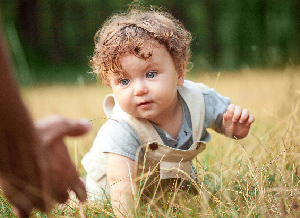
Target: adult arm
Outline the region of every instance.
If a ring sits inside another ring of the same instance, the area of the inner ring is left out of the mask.
[[[0,148],[1,152],[0,159],[0,185],[5,195],[14,207],[15,213],[21,217],[28,217],[34,207],[44,211],[49,211],[53,201],[64,202],[68,196],[68,190],[74,190],[81,201],[85,200],[86,196],[85,188],[80,180],[63,141],[64,136],[78,136],[84,134],[91,128],[87,121],[70,121],[60,117],[51,117],[45,120],[38,122],[36,128],[20,96],[19,89],[16,82],[13,77],[9,54],[6,49],[2,33],[0,27],[0,85],[1,89],[0,94]]]
[[[2,187],[5,186],[4,192],[12,203],[14,205],[18,208],[29,208],[34,206],[44,211],[47,210],[47,205],[43,197],[44,193],[39,193],[43,186],[42,182],[43,174],[43,163],[41,159],[41,150],[38,145],[39,141],[35,134],[34,126],[21,98],[17,84],[14,79],[12,73],[12,69],[10,61],[9,54],[5,45],[2,33],[0,28],[0,85],[1,89],[0,94],[0,118],[1,122],[0,127],[0,148],[1,152],[0,161],[0,176],[2,180]],[[30,199],[28,202],[16,200],[16,194],[21,199],[27,199],[27,195]]]

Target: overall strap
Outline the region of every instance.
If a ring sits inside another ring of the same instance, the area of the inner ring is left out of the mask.
[[[183,86],[179,87],[178,86],[178,90],[187,105],[191,115],[192,126],[193,136],[193,142],[200,141],[202,135],[204,123],[205,115],[205,108],[204,99],[201,90],[201,88],[205,87],[204,85],[200,83],[196,83],[186,80],[185,80]]]

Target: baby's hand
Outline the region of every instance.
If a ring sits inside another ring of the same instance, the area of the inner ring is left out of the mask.
[[[255,120],[255,119],[253,115],[249,115],[249,110],[247,109],[243,109],[239,106],[233,105],[235,104],[230,104],[227,109],[227,111],[223,114],[223,118],[221,126],[221,131],[225,136],[234,138],[239,139],[241,139],[247,136],[251,125]]]

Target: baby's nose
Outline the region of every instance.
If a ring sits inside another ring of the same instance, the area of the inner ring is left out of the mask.
[[[145,83],[143,82],[136,82],[134,91],[134,95],[136,96],[140,96],[148,93],[148,89]]]

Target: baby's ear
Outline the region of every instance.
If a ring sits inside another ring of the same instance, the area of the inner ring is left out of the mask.
[[[182,86],[184,82],[186,70],[186,63],[184,62],[180,67],[180,69],[178,71],[178,79],[177,86]]]

